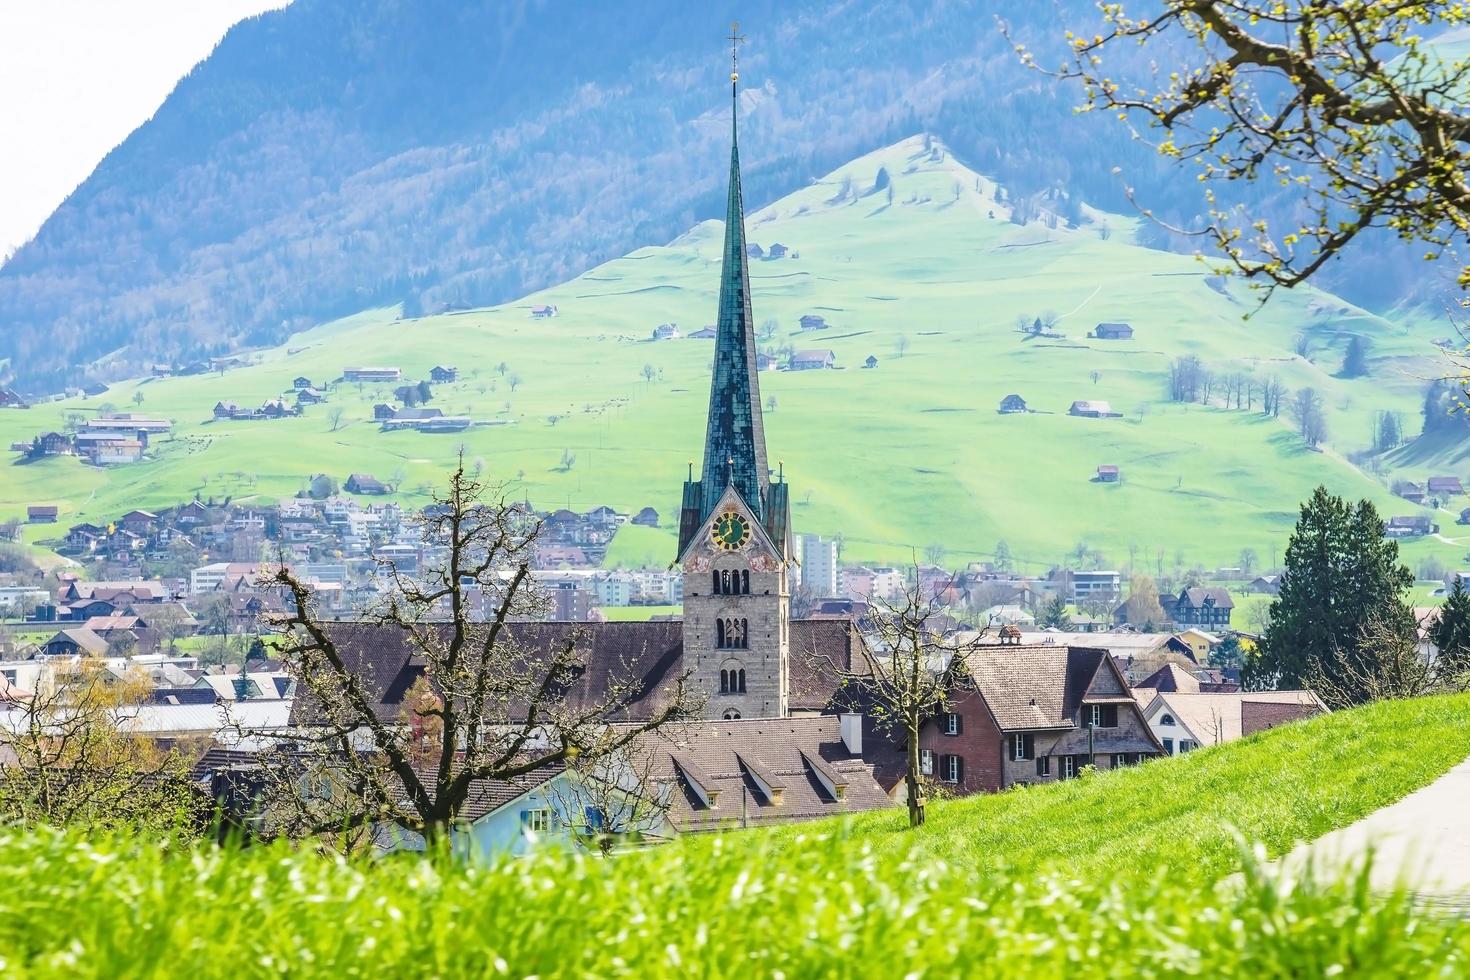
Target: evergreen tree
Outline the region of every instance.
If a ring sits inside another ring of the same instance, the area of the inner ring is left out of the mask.
[[[1383,537],[1384,524],[1371,502],[1364,500],[1353,506],[1320,486],[1304,506],[1286,550],[1279,594],[1270,607],[1271,624],[1264,635],[1259,655],[1245,666],[1249,687],[1302,687],[1311,676],[1319,676],[1339,689],[1350,689],[1366,627],[1372,624],[1412,637],[1416,624],[1401,594],[1413,584],[1413,574],[1398,561],[1398,544]]]
[[[1042,613],[1040,624],[1043,628],[1067,629],[1071,622],[1063,596],[1059,593],[1055,593],[1045,606]]]
[[[1347,346],[1341,373],[1343,377],[1353,378],[1363,376],[1368,373],[1368,365],[1366,357],[1366,344],[1360,336],[1355,335],[1350,338]]]
[[[1465,590],[1462,578],[1456,576],[1451,590],[1436,619],[1429,630],[1429,638],[1437,648],[1443,674],[1455,674],[1470,671],[1470,593]]]

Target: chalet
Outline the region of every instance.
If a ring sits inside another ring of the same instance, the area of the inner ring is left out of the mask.
[[[779,359],[772,355],[764,352],[757,353],[757,367],[758,371],[776,370],[779,366]]]
[[[657,326],[652,332],[651,338],[655,341],[660,341],[678,339],[681,335],[675,323],[665,323]]]
[[[749,243],[746,248],[746,253],[748,257],[758,259],[764,257],[766,251],[757,243]]]
[[[1259,594],[1278,595],[1280,590],[1281,578],[1280,574],[1267,574],[1258,577],[1251,582],[1250,586],[1252,591]]]
[[[692,332],[687,335],[685,339],[692,339],[711,340],[717,338],[717,330],[712,326],[705,326],[698,330]]]
[[[456,367],[441,365],[436,365],[430,370],[429,380],[433,383],[451,383],[457,381],[458,372]]]
[[[349,493],[363,495],[383,495],[390,492],[390,488],[370,474],[360,473],[352,473],[344,484],[344,489]]]
[[[302,376],[297,376],[292,383],[292,388],[297,390],[311,388],[315,387],[308,377]]]
[[[56,523],[59,511],[57,505],[28,505],[27,510],[27,521],[32,524],[47,523]]]
[[[69,527],[65,540],[65,545],[69,548],[87,552],[94,551],[105,538],[107,533],[106,528],[90,523],[86,522]]]
[[[1005,396],[1000,403],[998,412],[1002,414],[1011,414],[1024,413],[1028,411],[1027,405],[1024,399],[1018,394],[1012,394]]]
[[[1098,340],[1125,340],[1132,339],[1134,332],[1133,328],[1128,323],[1108,322],[1096,324],[1093,336]]]
[[[346,367],[343,372],[344,381],[353,382],[377,383],[382,382],[395,382],[401,379],[401,370],[396,367]]]
[[[96,443],[88,450],[87,457],[95,465],[117,465],[137,462],[142,458],[144,447],[143,441],[136,439],[114,439]]]
[[[1097,467],[1095,478],[1096,482],[1109,483],[1115,483],[1120,481],[1120,473],[1118,465],[1106,464]]]
[[[878,363],[876,356],[870,355],[864,360],[864,369],[873,369],[877,367]]]
[[[828,329],[828,325],[823,316],[814,314],[808,314],[800,317],[799,326],[802,331],[811,331]]]
[[[234,418],[240,411],[238,404],[231,401],[218,401],[213,409],[213,416],[217,419],[221,419]]]
[[[1166,754],[1175,755],[1237,739],[1296,720],[1326,713],[1328,709],[1315,694],[1308,690],[1263,691],[1220,693],[1165,691],[1160,690],[1145,702],[1144,715]]]
[[[797,351],[792,354],[790,361],[789,369],[795,371],[823,369],[830,369],[835,367],[835,353],[830,350],[821,350],[813,349]]]
[[[382,403],[376,403],[373,408],[373,416],[374,420],[381,421],[395,418],[397,410],[393,405]]]
[[[36,438],[34,446],[39,450],[41,455],[59,455],[70,454],[74,452],[74,444],[72,438],[62,433],[51,431],[42,434]]]
[[[49,657],[76,656],[101,656],[106,654],[109,646],[104,639],[91,630],[84,627],[64,629],[55,634],[40,646],[42,654]]]
[[[269,419],[279,419],[296,413],[280,399],[273,399],[265,402],[258,411],[258,416]]]
[[[11,388],[0,388],[0,408],[12,408],[23,409],[31,407],[20,395]]]
[[[1194,587],[1183,589],[1164,609],[1179,626],[1197,626],[1209,629],[1228,626],[1234,603],[1227,589],[1216,587]]]
[[[1109,402],[1094,400],[1077,400],[1071,404],[1068,414],[1075,417],[1096,418],[1115,417]]]
[[[1463,495],[1465,491],[1459,478],[1454,476],[1431,476],[1427,482],[1427,490],[1430,495],[1437,496],[1456,496]]]
[[[1385,527],[1385,536],[1392,538],[1415,537],[1437,533],[1438,527],[1433,523],[1428,515],[1391,516]]]
[[[659,514],[653,507],[644,507],[633,516],[630,522],[634,525],[650,527],[659,527]]]
[[[1397,485],[1396,492],[1402,498],[1412,503],[1423,504],[1427,497],[1425,485],[1406,481]]]
[[[159,519],[157,514],[141,509],[135,509],[123,515],[116,523],[120,526],[134,533],[143,534],[152,533],[159,526]]]
[[[99,382],[95,382],[91,384],[83,386],[83,394],[90,397],[104,394],[110,390],[110,387],[104,383]]]
[[[558,316],[558,308],[554,305],[533,305],[530,310],[530,315],[534,318],[548,318]]]
[[[787,256],[788,250],[786,246],[780,243],[773,243],[767,251],[766,258],[771,259],[781,259]]]
[[[316,388],[309,386],[296,391],[298,405],[313,404],[319,404],[326,401],[325,394]]]

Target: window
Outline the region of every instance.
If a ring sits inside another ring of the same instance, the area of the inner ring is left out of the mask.
[[[745,595],[750,593],[749,569],[737,570],[723,569],[712,571],[712,594],[729,595]]]
[[[1190,751],[1195,748],[1195,744],[1189,740],[1180,740],[1179,745],[1179,752],[1182,754]]]
[[[1095,728],[1117,728],[1117,704],[1093,704],[1089,706],[1088,724]]]
[[[948,712],[943,715],[943,731],[946,736],[955,736],[960,734],[962,730],[962,723],[959,713]]]
[[[741,570],[740,575],[741,582],[740,589],[740,594],[749,594],[750,590],[749,579],[749,570]]]
[[[1034,742],[1032,733],[1017,733],[1013,735],[1012,748],[1012,757],[1016,762],[1034,757]]]
[[[740,720],[741,714],[737,709],[731,708],[725,710],[722,716],[724,720]]]
[[[585,825],[590,830],[599,830],[603,828],[606,822],[604,812],[600,807],[594,806],[587,806],[584,810]]]
[[[520,811],[521,824],[523,833],[548,833],[552,826],[552,811],[548,808],[539,808]]]
[[[934,773],[934,760],[935,758],[933,750],[922,749],[920,753],[920,768],[921,774],[932,776]]]
[[[962,781],[963,769],[963,761],[959,755],[943,755],[941,759],[941,780],[946,783],[957,784]]]
[[[1065,779],[1069,779],[1075,777],[1076,773],[1076,757],[1071,755],[1061,756],[1061,763],[1060,778]]]
[[[726,649],[743,649],[748,647],[747,628],[747,620],[743,618],[721,618],[716,620],[716,636],[717,648]]]
[[[1174,754],[1174,741],[1171,737],[1162,739],[1162,743],[1165,753],[1170,755]]]
[[[720,694],[737,694],[746,692],[745,673],[744,668],[732,666],[720,670]]]
[[[1171,714],[1165,713],[1160,717],[1160,724],[1164,726],[1174,727],[1176,723],[1175,720]]]
[[[1051,776],[1051,756],[1038,756],[1036,759],[1036,772],[1038,776]]]

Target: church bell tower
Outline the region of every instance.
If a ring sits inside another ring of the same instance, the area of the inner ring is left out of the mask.
[[[783,717],[788,713],[790,628],[788,568],[792,551],[788,487],[782,480],[772,481],[767,459],[760,404],[757,355],[751,309],[736,128],[738,113],[736,46],[744,40],[732,29],[732,145],[714,360],[703,464],[698,481],[691,473],[683,488],[678,559],[684,574],[683,648],[686,667],[707,698],[707,718]]]

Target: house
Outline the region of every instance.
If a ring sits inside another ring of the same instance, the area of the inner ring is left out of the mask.
[[[103,394],[110,390],[110,387],[104,383],[98,382],[94,382],[83,387],[83,393],[87,396],[95,396]]]
[[[654,328],[651,336],[653,341],[660,341],[677,339],[681,336],[676,324],[672,323],[663,323]]]
[[[1219,693],[1194,693],[1159,690],[1143,709],[1145,718],[1167,754],[1177,754],[1230,741],[1289,722],[1327,712],[1327,708],[1312,691],[1302,690]]]
[[[1096,467],[1095,482],[1112,483],[1117,483],[1120,479],[1120,471],[1117,465],[1107,464]]]
[[[686,339],[706,339],[711,340],[717,338],[717,330],[712,326],[705,326],[698,330],[692,332],[687,335]]]
[[[772,355],[764,352],[757,353],[757,367],[758,371],[765,371],[777,369],[779,366],[779,359]]]
[[[814,349],[797,351],[792,354],[790,361],[789,369],[795,371],[823,369],[830,369],[835,367],[835,353],[830,350],[820,350]]]
[[[1428,515],[1391,516],[1385,527],[1385,536],[1392,538],[1414,537],[1437,533],[1439,527],[1433,523]]]
[[[45,523],[56,523],[59,511],[57,505],[28,505],[27,510],[27,522],[32,524]]]
[[[554,305],[533,305],[530,311],[531,316],[538,319],[554,317],[558,315],[558,308]]]
[[[326,401],[326,397],[324,393],[313,387],[308,386],[297,391],[297,398],[298,404],[319,404]]]
[[[347,493],[366,495],[383,495],[390,492],[390,488],[370,474],[360,473],[352,473],[343,486]]]
[[[800,317],[799,322],[800,330],[805,331],[826,330],[829,326],[822,315],[808,314]]]
[[[1169,603],[1164,605],[1165,612],[1180,626],[1198,626],[1212,628],[1228,626],[1234,604],[1228,589],[1217,587],[1193,587],[1184,589]]]
[[[458,372],[456,367],[441,365],[435,365],[430,372],[429,379],[431,383],[452,383],[457,381]]]
[[[1006,396],[1001,401],[997,412],[1003,414],[1009,414],[1024,413],[1028,411],[1025,400],[1018,394],[1013,393]]]
[[[74,450],[73,440],[68,436],[62,433],[51,431],[42,434],[37,437],[34,444],[39,450],[42,455],[56,455],[71,454]]]
[[[12,408],[23,409],[31,407],[22,396],[21,396],[11,388],[0,388],[0,408]]]
[[[749,243],[746,248],[746,253],[749,258],[762,258],[765,254],[764,249],[757,243]]]
[[[1396,486],[1396,491],[1399,496],[1412,503],[1421,504],[1427,499],[1426,486],[1409,481],[1404,481]]]
[[[1114,659],[1103,649],[1052,644],[1022,644],[1019,631],[1008,627],[1009,636],[1000,643],[982,648],[968,663],[972,683],[951,694],[947,709],[926,722],[920,734],[921,770],[956,793],[993,792],[1016,785],[1054,782],[1074,777],[1088,764],[1110,769],[1134,764],[1163,753]]]
[[[135,439],[118,439],[96,444],[87,455],[90,461],[97,465],[111,465],[133,463],[141,459],[144,447],[142,441]]]
[[[109,646],[104,639],[91,630],[84,627],[62,629],[40,646],[41,654],[50,657],[75,656],[101,656],[106,654]]]
[[[1256,578],[1250,583],[1250,587],[1253,592],[1260,594],[1278,595],[1280,590],[1280,574],[1266,574]]]
[[[239,412],[239,406],[234,401],[218,401],[213,409],[213,417],[216,419],[225,419],[235,417]]]
[[[1205,663],[1209,658],[1210,653],[1223,642],[1223,637],[1215,633],[1196,627],[1191,626],[1175,634],[1176,638],[1188,645],[1192,652],[1192,659],[1199,663]]]
[[[1466,508],[1461,511],[1457,520],[1457,524],[1464,525],[1470,525],[1470,508]]]
[[[309,378],[304,376],[298,376],[292,381],[292,389],[302,389],[313,388],[314,386]]]
[[[1427,482],[1427,490],[1430,495],[1443,497],[1463,495],[1465,491],[1459,478],[1454,476],[1431,476]]]
[[[116,521],[117,525],[131,532],[138,534],[150,534],[158,527],[159,519],[157,514],[141,509],[135,509],[125,514]]]
[[[1096,324],[1093,336],[1100,340],[1125,340],[1132,339],[1134,332],[1133,328],[1128,323],[1110,322]]]
[[[767,252],[766,258],[771,259],[781,259],[786,257],[788,250],[786,246],[780,243],[773,243],[769,248]]]
[[[873,369],[877,367],[878,363],[876,356],[870,355],[864,360],[864,369]]]
[[[272,399],[263,403],[258,413],[262,417],[269,419],[279,419],[294,413],[281,399]]]
[[[382,403],[376,403],[373,408],[373,418],[378,421],[389,420],[395,418],[397,410],[393,405]]]
[[[1068,414],[1075,417],[1098,418],[1114,417],[1114,415],[1109,402],[1094,400],[1078,400],[1071,403]]]
[[[659,514],[653,507],[644,507],[633,516],[630,523],[638,526],[655,527],[659,527]]]
[[[395,382],[401,379],[401,370],[396,367],[348,367],[343,369],[343,379],[349,382],[362,382],[366,383],[385,382]]]

